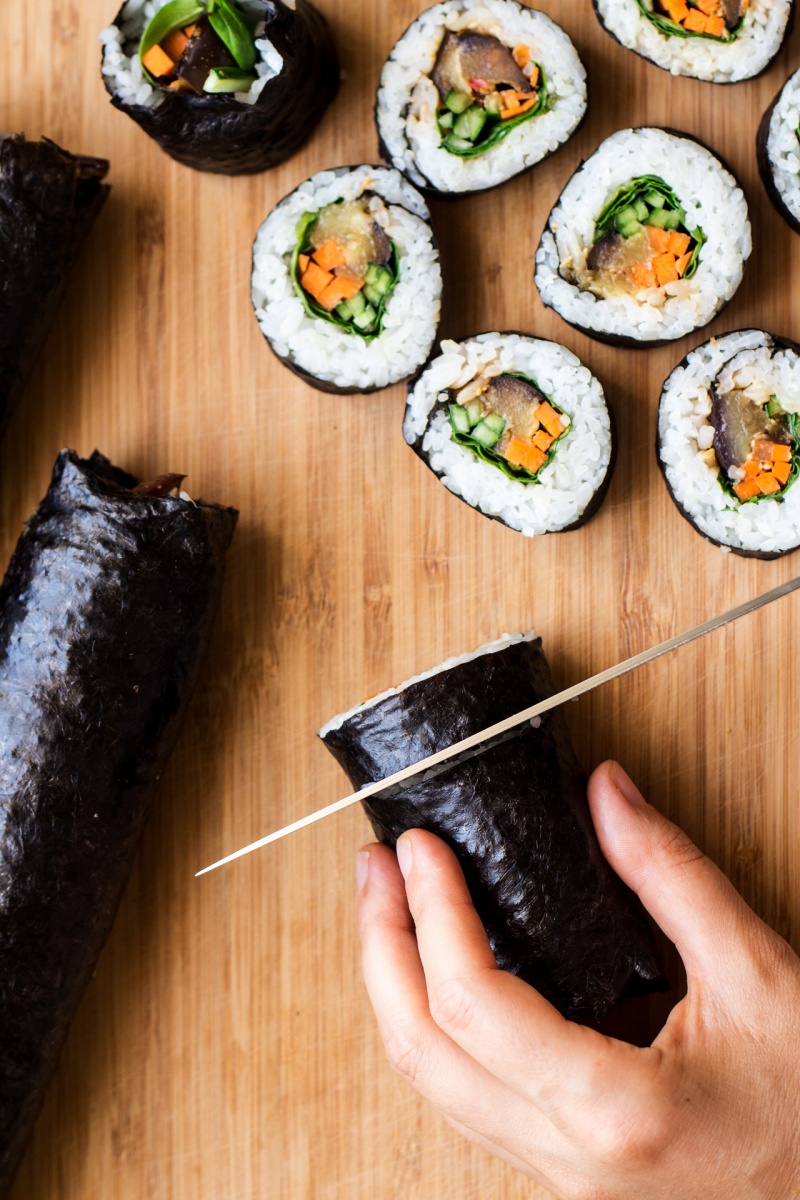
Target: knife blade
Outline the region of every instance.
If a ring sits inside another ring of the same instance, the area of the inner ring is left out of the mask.
[[[197,872],[195,877],[199,877],[344,809],[355,803],[414,780],[418,776],[451,760],[472,751],[552,709],[572,700],[649,662],[788,595],[800,587],[800,576],[774,588],[592,676],[554,695],[500,721],[383,779],[374,782],[349,795],[251,843]]]

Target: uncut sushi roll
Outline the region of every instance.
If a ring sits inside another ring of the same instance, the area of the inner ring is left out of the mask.
[[[423,828],[445,840],[456,853],[500,968],[516,974],[537,989],[566,1016],[602,1018],[622,996],[661,990],[664,984],[650,932],[638,901],[604,860],[588,812],[585,775],[578,764],[560,708],[553,710],[412,781],[363,802],[378,840],[392,847],[406,829]],[[539,639],[529,634],[506,636],[416,677],[331,720],[318,734],[358,790],[552,695],[551,673]]]
[[[339,88],[339,64],[325,18],[306,0],[127,0],[111,25],[102,31],[102,76],[113,105],[132,118],[162,149],[182,164],[204,171],[234,175],[255,173],[278,166],[297,152],[316,126]]]
[[[795,232],[800,232],[800,70],[788,79],[762,118],[757,135],[757,158],[762,181],[777,211]]]
[[[723,84],[751,79],[766,70],[779,52],[790,29],[793,16],[792,0],[593,0],[596,13],[603,28],[621,45],[673,74]]]
[[[254,244],[251,298],[261,330],[277,357],[313,387],[333,393],[371,392],[407,378],[426,360],[436,336],[441,306],[441,271],[427,206],[418,192],[394,169],[364,165],[322,171],[300,185],[274,208],[260,228]]]
[[[737,181],[710,151],[690,137],[655,127],[622,130],[605,140],[571,177],[551,212],[536,254],[535,281],[543,302],[576,329],[614,345],[650,346],[679,338],[709,323],[737,291],[751,248],[751,230],[746,199]]]
[[[403,430],[405,439],[446,488],[480,512],[527,536],[577,529],[598,510],[610,483],[614,453],[611,419],[600,383],[571,351],[557,343],[513,333],[485,333],[461,342],[444,341],[439,356],[433,358],[409,388]]]
[[[571,137],[586,114],[586,72],[568,35],[546,15],[511,0],[448,0],[424,11],[398,40],[382,70],[375,106],[381,154],[417,186],[434,194],[461,195],[493,187],[540,162]]]
[[[110,164],[104,159],[71,154],[48,139],[29,141],[21,134],[0,138],[0,436],[4,432],[47,337],[57,309],[67,287],[70,271],[86,238],[109,194],[110,188],[104,181]]]
[[[670,494],[684,517],[705,537],[720,547],[751,558],[773,559],[800,547],[800,396],[800,346],[759,330],[743,330],[712,339],[692,351],[664,382],[659,408],[657,454]]]

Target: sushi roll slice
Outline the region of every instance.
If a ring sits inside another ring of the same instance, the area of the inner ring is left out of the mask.
[[[751,247],[751,230],[745,197],[735,178],[710,151],[690,137],[657,128],[621,130],[607,139],[570,179],[550,214],[537,251],[535,280],[543,302],[579,331],[614,345],[650,346],[682,337],[709,323],[737,291]]]
[[[602,26],[621,45],[673,74],[723,84],[750,79],[765,71],[779,52],[790,29],[793,16],[792,0],[594,0],[595,11]]]
[[[511,0],[448,0],[424,11],[397,42],[382,70],[376,101],[376,114],[381,154],[417,186],[432,193],[456,195],[492,188],[541,161],[574,134],[586,111],[586,72],[568,35],[548,16]]]
[[[800,547],[800,390],[800,346],[759,330],[743,330],[710,340],[691,352],[665,381],[659,406],[657,456],[671,495],[680,511],[699,533],[720,547],[748,557],[773,559]]]
[[[537,989],[566,1016],[602,1018],[622,996],[655,991],[664,986],[651,935],[637,900],[602,858],[586,802],[585,777],[579,765],[560,709],[556,709],[413,781],[363,802],[378,840],[391,847],[408,828],[425,828],[447,841],[460,860],[474,902],[483,921],[499,967],[521,977]],[[554,689],[540,639],[531,634],[506,636],[410,680],[333,719],[319,734],[357,790],[551,695]]]
[[[480,512],[528,536],[577,529],[599,509],[610,482],[614,454],[611,419],[600,383],[571,351],[556,343],[515,333],[485,333],[460,343],[449,340],[409,387],[403,430],[405,439],[445,487]]]
[[[325,18],[306,0],[127,0],[112,25],[103,30],[102,76],[113,105],[128,115],[174,159],[198,170],[234,175],[255,173],[277,166],[292,156],[308,138],[339,88],[339,64]]]
[[[316,389],[335,393],[371,392],[407,378],[425,361],[435,339],[440,315],[442,279],[428,208],[419,193],[394,169],[364,165],[320,171],[277,204],[258,231],[253,251],[252,300],[261,330],[277,357]]]
[[[795,232],[800,232],[800,71],[796,71],[787,81],[765,113],[758,130],[757,141],[758,164],[763,183],[777,211]]]
[[[70,271],[109,193],[110,188],[104,181],[110,165],[105,159],[70,154],[50,140],[28,141],[22,134],[0,137],[0,437],[4,432],[47,337],[56,312],[67,287]]]

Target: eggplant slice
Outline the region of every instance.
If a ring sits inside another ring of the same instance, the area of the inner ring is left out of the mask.
[[[48,493],[25,527],[0,590],[0,1198],[7,1193],[33,1127],[71,1021],[113,921],[156,784],[175,741],[209,637],[219,598],[225,554],[236,526],[237,511],[162,493],[168,477],[158,479],[154,494],[134,491],[138,483],[96,452],[88,461],[65,449],[58,457]]]
[[[57,309],[66,288],[71,267],[111,189],[103,183],[110,164],[103,159],[72,155],[49,140],[30,142],[22,135],[11,135],[0,141],[0,437],[3,433],[44,344]]]
[[[604,860],[591,821],[586,798],[586,779],[577,760],[560,710],[545,713],[536,729],[527,724],[513,736],[385,796],[374,797],[363,803],[378,840],[392,847],[404,830],[426,828],[445,840],[457,854],[500,968],[513,972],[535,987],[566,1016],[601,1019],[621,997],[665,988],[649,927],[638,902]],[[458,665],[410,683],[332,723],[321,732],[322,739],[344,769],[356,789],[403,768],[553,694],[553,684],[540,640],[520,639],[498,649],[490,647]]]

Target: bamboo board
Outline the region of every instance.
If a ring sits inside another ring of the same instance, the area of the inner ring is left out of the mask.
[[[343,400],[316,394],[274,361],[259,333],[249,301],[249,248],[259,223],[276,201],[316,169],[376,159],[371,100],[381,62],[423,0],[317,0],[331,22],[346,74],[341,93],[303,153],[274,173],[241,180],[202,176],[176,165],[109,104],[99,77],[98,31],[114,16],[116,0],[2,0],[0,128],[50,136],[72,150],[110,157],[113,194],[85,249],[42,359],[0,450],[0,560],[7,562],[22,523],[44,493],[56,452],[67,444],[87,455],[95,446],[140,477],[185,470],[194,494],[236,505],[242,513],[213,644],[184,734],[168,768],[115,928],[80,1009],[12,1200],[392,1200],[544,1200],[546,1193],[458,1138],[387,1066],[359,975],[352,857],[369,832],[361,811],[350,811],[201,881],[192,873],[226,852],[343,794],[347,782],[314,734],[327,717],[398,680],[510,630],[535,628],[543,637],[558,685],[566,686],[793,575],[800,557],[764,564],[723,554],[700,539],[674,510],[655,465],[653,446],[659,383],[701,335],[656,351],[613,350],[591,342],[544,309],[532,284],[532,255],[551,204],[580,159],[618,127],[661,122],[699,136],[722,155],[746,187],[756,244],[743,286],[711,332],[755,325],[798,338],[800,241],[776,216],[757,177],[753,140],[760,115],[800,58],[796,36],[764,78],[729,88],[674,79],[627,53],[599,30],[588,0],[538,0],[570,33],[590,73],[590,114],[578,136],[534,173],[478,198],[433,206],[446,283],[442,336],[512,327],[559,340],[574,350],[601,379],[617,419],[620,456],[607,502],[586,529],[532,541],[482,518],[444,490],[402,441],[403,388]],[[565,714],[585,764],[617,756],[649,795],[720,863],[757,911],[800,949],[800,807],[797,802],[798,602],[794,597],[584,698]],[[665,1013],[662,1000],[616,1018],[622,1032],[641,1039]]]

